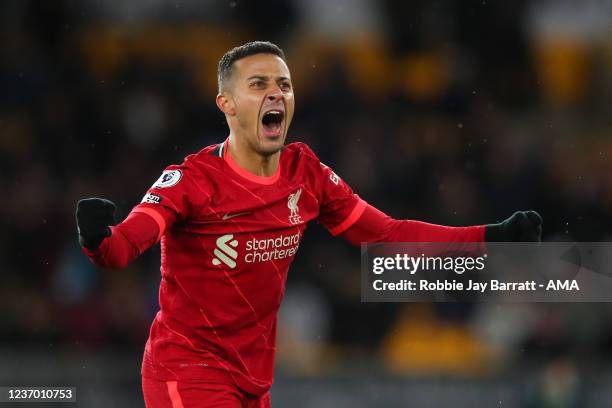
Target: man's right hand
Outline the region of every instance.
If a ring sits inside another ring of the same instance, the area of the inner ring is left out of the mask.
[[[108,227],[115,224],[114,215],[116,208],[115,204],[109,200],[98,198],[86,198],[78,201],[76,211],[76,219],[80,245],[90,250],[94,250],[98,248],[103,239],[111,236],[111,229]]]

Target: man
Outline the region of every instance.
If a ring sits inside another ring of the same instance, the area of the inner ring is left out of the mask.
[[[161,261],[160,310],[153,323],[145,349],[142,367],[143,391],[147,407],[269,407],[275,348],[277,313],[283,297],[287,272],[309,221],[317,219],[334,235],[338,235],[357,245],[363,242],[467,242],[540,240],[542,219],[534,212],[518,212],[503,223],[468,227],[449,227],[408,220],[394,220],[363,201],[303,143],[284,144],[294,111],[294,96],[290,73],[282,50],[270,42],[252,42],[231,50],[219,61],[217,106],[225,115],[231,133],[226,140],[187,157],[182,164],[169,166],[123,222],[114,226],[114,205],[108,200],[92,198],[79,201],[76,213],[80,242],[89,258],[99,266],[122,268],[156,242],[161,241]]]

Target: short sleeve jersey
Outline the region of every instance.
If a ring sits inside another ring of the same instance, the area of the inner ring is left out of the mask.
[[[146,213],[155,219],[163,233],[161,237],[161,281],[159,294],[160,310],[153,322],[145,350],[142,372],[144,376],[165,380],[192,379],[233,382],[245,392],[255,395],[266,393],[272,383],[276,337],[277,315],[284,293],[288,269],[296,254],[308,222],[317,219],[335,236],[353,225],[367,206],[330,168],[322,164],[313,152],[304,143],[292,143],[282,149],[277,173],[268,177],[256,176],[239,167],[228,154],[228,140],[187,157],[181,165],[169,166],[133,211]]]

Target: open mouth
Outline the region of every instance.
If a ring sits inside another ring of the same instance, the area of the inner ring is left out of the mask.
[[[280,136],[282,132],[282,127],[284,116],[284,112],[279,110],[270,110],[265,113],[262,117],[262,124],[264,132],[267,136]]]

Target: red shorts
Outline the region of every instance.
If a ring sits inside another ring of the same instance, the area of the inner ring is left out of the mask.
[[[202,408],[206,407],[229,408],[270,408],[270,396],[269,392],[260,397],[254,397],[242,392],[232,384],[191,381],[163,381],[142,377],[142,387],[146,408]]]

